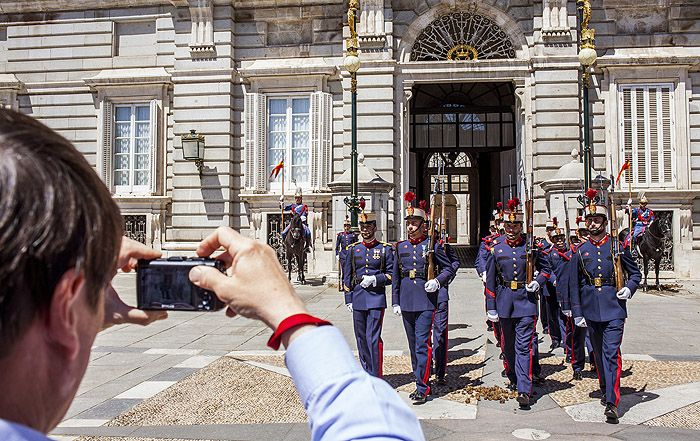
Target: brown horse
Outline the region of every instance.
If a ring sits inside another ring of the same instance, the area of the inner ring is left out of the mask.
[[[306,258],[306,240],[304,232],[304,226],[299,214],[295,213],[290,222],[290,227],[284,239],[284,244],[287,258],[288,278],[291,282],[291,275],[293,264],[293,260],[296,258],[298,273],[297,281],[305,285],[304,269]]]
[[[644,280],[642,287],[645,292],[648,289],[647,278],[649,267],[649,262],[653,260],[656,280],[656,289],[661,291],[661,287],[659,281],[660,264],[664,253],[664,246],[665,238],[669,235],[671,227],[670,224],[670,217],[665,216],[663,217],[658,217],[650,223],[641,235],[634,240],[634,245],[638,255],[642,257]],[[629,229],[624,229],[619,233],[620,240],[624,240],[628,233]]]

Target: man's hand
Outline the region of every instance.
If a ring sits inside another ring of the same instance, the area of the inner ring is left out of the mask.
[[[627,287],[623,287],[621,290],[616,293],[617,298],[621,300],[627,300],[632,297],[631,296],[631,290]]]
[[[481,279],[484,285],[485,283],[486,285],[487,273],[484,271],[481,276]]]
[[[352,313],[353,312],[353,308],[352,303],[347,303],[346,306],[348,310],[348,311]]]
[[[399,305],[394,305],[392,306],[394,314],[398,316],[401,316],[401,309]]]
[[[232,317],[237,314],[262,321],[273,330],[277,329],[280,322],[291,315],[308,313],[304,303],[296,294],[283,271],[272,247],[244,237],[229,227],[220,227],[200,243],[196,253],[201,257],[209,257],[222,246],[225,250],[215,258],[223,261],[228,269],[226,276],[213,267],[197,266],[190,271],[190,280],[197,286],[214,291],[219,298],[228,305],[227,315]],[[287,341],[283,336],[283,343],[286,347],[291,342],[291,338]]]
[[[430,293],[435,292],[440,288],[440,284],[438,280],[436,279],[431,279],[426,282],[424,287],[426,291]]]
[[[576,317],[575,316],[574,321],[575,326],[580,327],[587,327],[587,325],[586,321],[584,317]]]
[[[370,286],[376,286],[377,281],[376,276],[364,275],[363,274],[360,284],[362,288],[367,288]]]
[[[497,322],[499,321],[499,317],[497,311],[495,310],[488,310],[487,313],[487,320],[493,322]]]
[[[626,205],[628,206],[628,207],[632,205],[632,201],[633,202],[631,198],[629,198]]]
[[[137,309],[124,303],[111,284],[105,292],[104,315],[102,330],[116,324],[133,324],[146,325],[158,320],[164,319],[168,316],[166,311],[145,311]],[[125,272],[129,272],[137,266],[138,259],[155,259],[160,257],[161,253],[134,240],[123,236],[117,263],[117,268],[121,269]]]
[[[572,311],[570,310],[562,310],[562,314],[567,317],[570,318],[572,317]]]
[[[540,288],[540,286],[538,282],[534,280],[533,281],[526,285],[526,291],[529,292],[535,292],[539,290]]]

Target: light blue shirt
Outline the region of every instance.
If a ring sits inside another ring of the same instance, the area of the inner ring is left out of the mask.
[[[416,416],[387,383],[366,373],[353,356],[345,340],[337,328],[323,325],[296,338],[286,351],[286,363],[294,381],[300,398],[309,416],[313,440],[425,440]],[[25,426],[0,419],[0,441],[44,441],[51,440],[44,435]]]
[[[401,399],[396,391],[384,381],[366,373],[353,356],[345,340],[337,328],[330,326],[321,326],[300,336],[287,348],[286,363],[294,381],[300,398],[308,414],[312,433],[312,440],[424,440],[423,432],[415,415]]]
[[[44,434],[19,424],[0,419],[0,440],[5,441],[51,441]]]

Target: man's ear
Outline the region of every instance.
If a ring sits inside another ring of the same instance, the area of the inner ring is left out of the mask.
[[[85,285],[85,277],[71,267],[61,278],[55,287],[51,303],[47,311],[46,324],[48,333],[47,338],[56,349],[64,354],[67,359],[71,360],[77,358],[80,348],[80,334],[79,330],[80,324],[79,315],[84,312],[84,308],[82,296]]]

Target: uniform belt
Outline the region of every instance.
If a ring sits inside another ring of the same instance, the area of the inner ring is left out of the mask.
[[[412,269],[410,270],[406,270],[402,271],[402,278],[408,277],[410,279],[422,278],[423,280],[426,276],[426,274],[424,271],[414,270],[416,269]]]
[[[514,281],[503,281],[499,284],[502,286],[513,290],[523,288],[526,286],[526,282],[522,282],[516,281],[512,280]]]
[[[596,287],[609,286],[616,286],[616,282],[614,279],[610,278],[592,278],[588,279],[586,284],[592,286]]]

